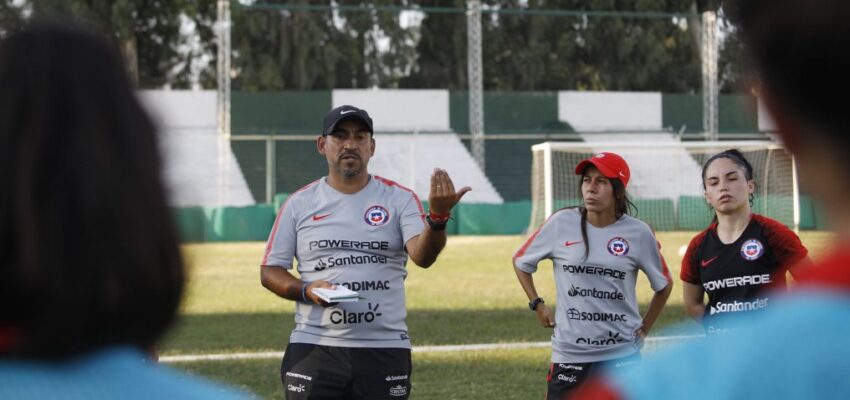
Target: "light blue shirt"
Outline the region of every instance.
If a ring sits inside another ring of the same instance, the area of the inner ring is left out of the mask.
[[[148,360],[141,352],[129,347],[114,347],[64,361],[40,361],[17,359],[0,359],[0,399],[129,399],[243,399],[248,397],[245,393],[178,372],[168,367]]]
[[[625,399],[850,399],[850,296],[847,292],[806,290],[798,292],[783,299],[765,313],[749,316],[746,325],[727,334],[689,343],[681,347],[664,350],[646,357],[639,367],[625,371],[613,371],[609,384],[619,391]]]

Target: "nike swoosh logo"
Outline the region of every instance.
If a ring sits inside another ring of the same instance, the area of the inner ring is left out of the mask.
[[[344,110],[340,112],[340,115],[342,115],[353,112],[355,112],[358,110]]]
[[[702,267],[706,267],[716,259],[718,258],[718,255],[707,260],[703,260],[701,261],[701,265]]]
[[[573,241],[575,242],[566,241],[564,244],[564,246],[568,247],[577,244],[582,243],[582,241]]]
[[[312,221],[319,221],[333,214],[331,213],[327,213],[329,214],[321,215],[313,215],[312,219],[314,220]]]

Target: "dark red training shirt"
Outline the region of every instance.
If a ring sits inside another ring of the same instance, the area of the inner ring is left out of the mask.
[[[785,272],[796,263],[806,257],[808,252],[795,233],[782,224],[772,219],[753,213],[749,223],[739,238],[731,244],[723,244],[717,235],[717,227],[716,222],[692,239],[682,262],[680,277],[683,281],[702,286],[708,296],[705,312],[706,324],[714,317],[737,312],[758,310],[767,307],[770,301],[766,288],[775,289],[784,289],[786,285]]]

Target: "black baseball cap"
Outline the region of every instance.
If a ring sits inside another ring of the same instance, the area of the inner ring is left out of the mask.
[[[324,118],[324,126],[322,136],[331,135],[338,123],[347,120],[357,120],[366,124],[371,134],[373,134],[373,123],[371,118],[365,110],[349,105],[343,105],[332,110],[327,113]]]

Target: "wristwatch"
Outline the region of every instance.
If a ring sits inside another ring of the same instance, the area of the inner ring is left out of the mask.
[[[531,311],[536,311],[537,306],[540,304],[545,303],[545,302],[541,297],[537,297],[528,303],[528,305]]]
[[[442,231],[446,230],[446,225],[448,222],[448,218],[445,218],[447,219],[440,222],[441,221],[434,221],[434,219],[432,219],[430,215],[426,215],[424,220],[428,221],[428,226],[430,226],[432,231]]]

